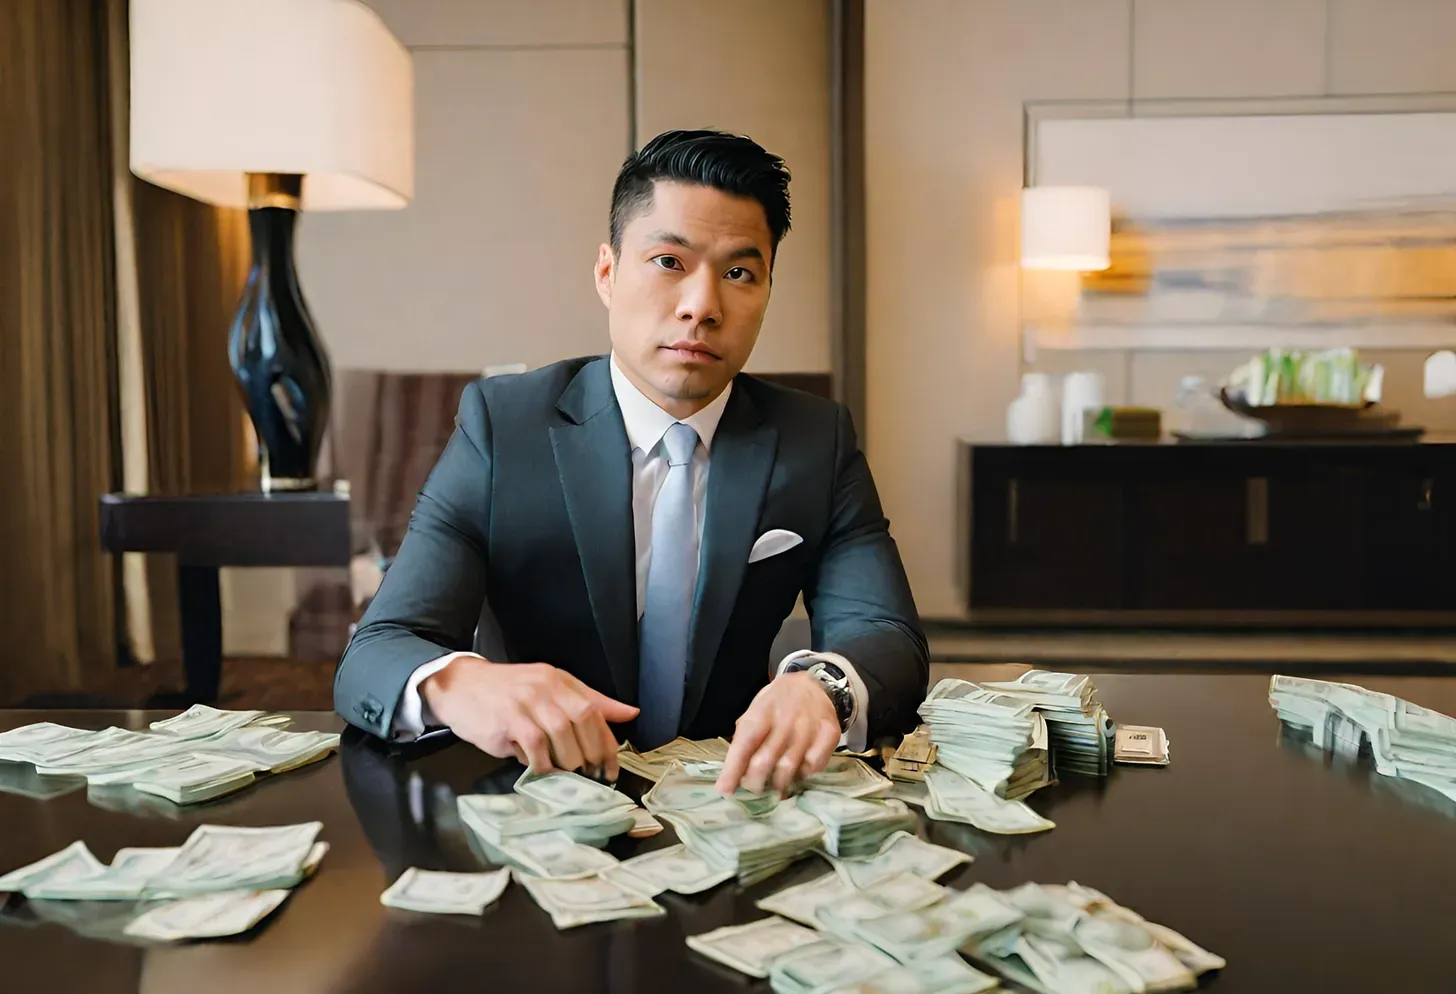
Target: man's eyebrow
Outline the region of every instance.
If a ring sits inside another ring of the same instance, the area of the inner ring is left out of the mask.
[[[664,230],[653,232],[649,237],[649,242],[653,244],[665,243],[679,246],[693,252],[699,252],[698,248],[687,238],[680,234]],[[735,261],[741,259],[754,259],[762,263],[767,263],[760,249],[752,245],[748,245],[735,250],[727,256],[727,261]]]
[[[696,251],[695,245],[685,237],[677,233],[666,231],[656,231],[649,236],[649,241],[653,243],[666,243],[676,245],[692,251]]]
[[[755,259],[761,263],[766,262],[760,249],[755,246],[750,245],[736,250],[728,255],[728,260],[731,261],[742,259]]]

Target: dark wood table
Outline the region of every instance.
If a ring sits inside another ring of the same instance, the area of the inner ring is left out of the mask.
[[[213,703],[217,701],[223,650],[222,615],[219,579],[219,567],[267,567],[348,566],[351,553],[349,496],[326,492],[249,492],[225,494],[149,495],[105,494],[99,501],[99,529],[103,550],[112,553],[168,553],[176,556],[185,688],[179,693],[159,695],[158,706],[184,707],[193,702]]]
[[[1456,932],[1456,805],[1359,767],[1337,764],[1280,735],[1262,676],[1112,675],[1096,677],[1111,715],[1124,722],[1163,725],[1171,740],[1173,765],[1167,769],[1117,768],[1106,781],[1075,778],[1036,793],[1030,803],[1059,826],[1037,836],[997,837],[942,822],[922,826],[929,840],[974,852],[976,860],[944,881],[960,888],[978,880],[1000,889],[1028,881],[1086,883],[1227,958],[1228,969],[1205,978],[1201,989],[1252,994],[1451,991],[1454,983],[1449,945]],[[332,848],[318,873],[253,933],[236,939],[146,948],[85,938],[75,928],[45,921],[33,906],[15,897],[0,917],[0,975],[13,991],[282,994],[428,991],[658,992],[767,990],[686,950],[683,936],[762,916],[753,900],[828,870],[815,858],[747,891],[726,884],[698,897],[663,896],[667,917],[559,931],[515,884],[481,919],[425,916],[384,909],[378,895],[405,867],[472,869],[481,867],[454,813],[457,793],[508,789],[516,771],[458,743],[418,755],[391,755],[350,734],[339,757],[261,784],[210,806],[177,809],[161,801],[137,813],[100,807],[80,791],[44,800],[0,793],[0,872],[30,862],[81,837],[105,861],[121,846],[174,846],[205,821],[267,826],[319,818]],[[1359,681],[1426,705],[1456,712],[1456,680],[1410,677]],[[11,712],[0,712],[0,729],[43,719],[88,726],[140,725],[156,716],[143,712]],[[670,829],[650,840],[615,839],[616,855],[672,844]],[[333,715],[308,712],[295,728],[338,728]]]

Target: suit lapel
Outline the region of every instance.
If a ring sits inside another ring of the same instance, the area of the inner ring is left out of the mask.
[[[620,411],[613,397],[608,362],[602,358],[583,367],[558,401],[558,408],[572,423],[550,429],[553,451],[598,633],[615,683],[615,698],[626,703],[637,702],[638,652],[636,618],[636,559],[632,513],[631,453]]]
[[[742,582],[775,459],[777,440],[777,429],[761,421],[758,410],[740,381],[734,388],[712,444],[705,507],[703,540],[689,641],[688,677],[682,713],[682,727],[688,726],[695,717]]]

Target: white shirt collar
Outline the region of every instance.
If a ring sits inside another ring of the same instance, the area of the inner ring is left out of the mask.
[[[679,420],[658,406],[641,392],[621,370],[613,352],[609,363],[613,387],[624,421],[627,436],[631,445],[646,454],[654,449],[671,426]],[[732,389],[731,381],[721,394],[702,410],[682,420],[696,430],[706,450],[711,450],[711,445]]]

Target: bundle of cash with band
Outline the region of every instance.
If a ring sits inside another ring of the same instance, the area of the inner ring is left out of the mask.
[[[939,681],[921,705],[919,713],[925,719],[936,747],[935,765],[951,769],[1001,797],[1012,799],[1023,797],[1049,782],[1047,725],[1033,703],[962,680],[949,678]]]
[[[1088,675],[1032,670],[1022,674],[1012,681],[982,683],[983,689],[1007,695],[1033,705],[1046,722],[1055,773],[1107,776],[1111,763],[1115,726],[1098,700],[1095,686]]]
[[[32,763],[40,776],[84,777],[90,786],[129,785],[140,792],[157,795],[179,804],[195,803],[227,794],[251,784],[259,774],[284,772],[325,758],[338,746],[339,736],[333,733],[280,731],[274,727],[292,720],[287,716],[254,711],[225,711],[198,704],[176,717],[152,723],[148,732],[113,727],[94,732],[46,722],[0,733],[0,761]]]
[[[1195,988],[1200,974],[1226,966],[1223,959],[1195,945],[1177,932],[1146,920],[1094,890],[1071,882],[1065,886],[1029,884],[999,893],[1000,898],[1023,916],[1017,925],[971,940],[965,951],[981,964],[1033,990],[1063,991],[1156,992]]]
[[[479,915],[503,893],[509,880],[509,869],[465,873],[424,870],[410,867],[381,895],[380,901],[385,906],[421,913]]]
[[[824,850],[833,856],[851,858],[875,855],[890,835],[900,831],[913,830],[916,821],[914,813],[900,800],[849,796],[820,790],[807,790],[797,798],[799,809],[819,820],[824,826]]]
[[[726,758],[730,743],[722,737],[710,740],[694,741],[680,737],[645,753],[638,753],[629,742],[622,743],[617,754],[620,767],[648,780],[657,781],[664,775],[674,762],[684,763],[689,762],[722,761]]]
[[[630,798],[611,787],[570,772],[535,773],[528,770],[516,781],[514,794],[460,795],[456,804],[462,823],[469,827],[487,858],[496,863],[516,867],[539,876],[568,878],[616,864],[616,859],[598,850],[612,837],[638,828],[637,807]]]
[[[1122,725],[1116,729],[1114,761],[1126,764],[1167,766],[1170,761],[1170,744],[1163,729],[1157,727]]]
[[[1368,748],[1378,774],[1416,782],[1456,801],[1456,719],[1384,693],[1371,691],[1357,685],[1276,675],[1271,678],[1269,699],[1281,720],[1294,727],[1308,730],[1316,747],[1355,757]]]
[[[922,724],[913,732],[905,736],[893,755],[885,760],[885,772],[893,780],[912,782],[920,782],[924,780],[926,769],[936,761],[937,748],[931,737],[930,726]]]

